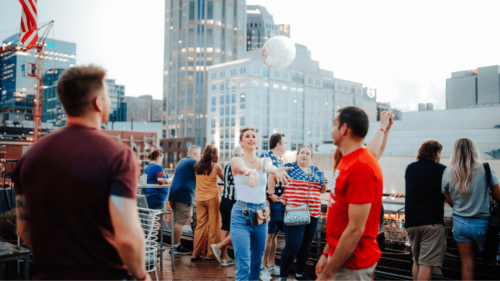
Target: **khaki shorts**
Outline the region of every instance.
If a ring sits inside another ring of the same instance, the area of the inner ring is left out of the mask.
[[[340,270],[335,276],[333,280],[355,280],[366,281],[370,281],[372,280],[372,276],[377,264],[376,264],[372,266],[372,267],[364,269],[357,270],[353,270],[344,268],[341,268]]]
[[[407,233],[410,244],[414,262],[415,262],[419,265],[434,267],[441,267],[444,259],[446,247],[446,234],[444,225],[440,224],[435,224],[433,225],[427,225],[407,228]]]
[[[174,212],[174,220],[176,224],[183,225],[188,225],[191,223],[192,213],[192,204],[186,203],[174,202],[170,202],[171,207]]]

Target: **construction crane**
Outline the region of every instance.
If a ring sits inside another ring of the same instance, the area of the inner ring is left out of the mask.
[[[34,87],[33,116],[33,142],[35,142],[41,137],[42,129],[41,127],[43,110],[43,88],[44,66],[44,61],[46,57],[44,49],[46,45],[45,42],[48,35],[53,26],[54,21],[46,23],[39,27],[38,32],[39,36],[37,41],[33,47],[35,60],[33,77],[35,78]],[[17,46],[11,42],[4,45],[0,49],[0,53],[5,53],[19,51],[23,51],[25,52],[30,51],[25,47],[21,46]],[[45,29],[42,34],[41,31],[42,29]]]

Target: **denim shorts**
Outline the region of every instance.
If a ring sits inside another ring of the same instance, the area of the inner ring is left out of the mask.
[[[151,209],[165,209],[165,205],[166,201],[161,199],[154,195],[146,194],[146,199],[148,204],[148,208]]]
[[[478,249],[482,251],[486,237],[486,231],[488,227],[488,220],[477,219],[460,217],[461,216],[454,215],[453,220],[453,237],[456,242],[476,242]]]
[[[275,202],[269,201],[271,214],[271,219],[268,225],[268,234],[273,234],[278,233],[279,230],[284,231],[283,225],[283,221],[285,209],[285,205],[284,205],[280,202]]]

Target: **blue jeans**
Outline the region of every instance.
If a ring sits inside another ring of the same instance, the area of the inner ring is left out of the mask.
[[[470,242],[474,241],[479,249],[479,250],[483,251],[483,248],[486,237],[486,231],[488,228],[488,220],[477,219],[469,218],[465,218],[460,216],[454,215],[453,218],[453,237],[456,242]]]
[[[305,266],[308,259],[312,242],[316,234],[319,218],[311,217],[310,223],[306,225],[294,226],[290,226],[284,225],[285,239],[286,243],[281,256],[280,273],[280,278],[287,278],[295,258],[297,258],[296,272],[302,275],[305,271]]]
[[[165,209],[165,205],[166,201],[161,199],[158,197],[154,195],[150,194],[146,194],[146,199],[148,204],[148,208],[151,209]]]
[[[264,223],[258,226],[254,225],[254,211],[259,210],[265,207],[266,203],[257,204],[249,203],[245,203],[251,210],[249,216],[245,217],[242,213],[242,211],[247,209],[241,205],[238,202],[234,204],[231,214],[230,232],[234,251],[236,266],[236,273],[235,280],[259,280],[266,243],[268,223]],[[244,223],[248,217],[252,222],[252,224],[248,226]]]

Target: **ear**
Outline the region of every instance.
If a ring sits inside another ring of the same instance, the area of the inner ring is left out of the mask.
[[[102,99],[101,97],[100,99],[100,95],[99,95],[94,98],[93,103],[94,107],[97,112],[102,112],[104,108],[104,103]]]
[[[347,136],[348,130],[347,124],[344,123],[341,127],[340,129],[342,136],[345,136],[343,137]]]

